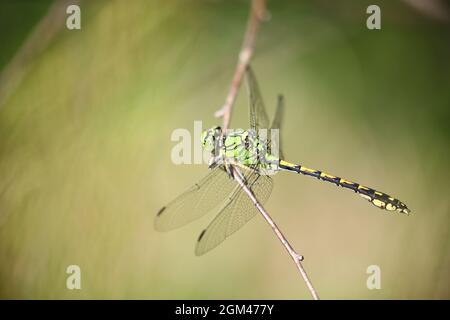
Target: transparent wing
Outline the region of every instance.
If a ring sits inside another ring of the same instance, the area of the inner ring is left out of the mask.
[[[275,113],[274,118],[272,122],[271,129],[278,129],[278,134],[277,139],[272,139],[272,136],[270,132],[268,137],[271,140],[269,141],[271,149],[270,152],[272,153],[278,150],[278,154],[279,158],[284,159],[281,142],[281,126],[283,118],[284,112],[284,98],[281,94],[278,97],[277,107]]]
[[[217,246],[232,234],[238,230],[259,212],[251,200],[238,184],[234,191],[224,204],[218,215],[200,235],[195,250],[196,255],[202,255]],[[270,195],[273,185],[272,179],[268,176],[255,173],[246,176],[247,184],[253,192],[260,203],[264,204]]]
[[[250,128],[256,131],[261,128],[266,130],[269,126],[269,120],[267,114],[257,82],[252,70],[249,65],[246,71],[246,81],[248,89],[249,97],[250,124]]]
[[[277,106],[275,113],[274,118],[272,122],[271,128],[276,129],[280,129],[281,131],[281,124],[283,119],[284,111],[284,99],[283,95],[279,95],[278,97]]]
[[[200,181],[175,199],[159,211],[155,219],[154,225],[156,230],[161,231],[168,231],[182,226],[194,220],[199,218],[217,207],[230,195],[237,184],[233,179],[229,178],[222,167],[216,167]]]

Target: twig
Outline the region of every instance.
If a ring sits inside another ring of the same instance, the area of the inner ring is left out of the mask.
[[[310,280],[301,262],[304,258],[303,256],[298,254],[293,248],[287,240],[276,224],[264,208],[258,201],[253,193],[243,181],[243,176],[239,169],[233,166],[234,178],[252,201],[255,206],[269,224],[280,241],[284,246],[290,255],[296,265],[312,296],[314,300],[319,300],[319,297]]]
[[[239,55],[239,59],[237,65],[232,81],[231,86],[224,105],[220,110],[216,111],[215,116],[218,117],[223,117],[223,129],[224,131],[229,128],[229,123],[230,123],[232,107],[236,99],[239,88],[247,67],[253,54],[254,44],[257,31],[261,22],[264,18],[266,14],[265,0],[252,0],[252,5],[248,23],[242,47]]]
[[[239,56],[238,64],[236,70],[226,102],[222,109],[215,113],[217,117],[223,117],[223,123],[224,131],[229,128],[232,108],[239,90],[241,82],[252,55],[256,33],[260,22],[265,14],[265,4],[264,0],[253,0],[251,11],[242,49]],[[320,299],[310,280],[301,262],[304,258],[296,252],[287,240],[276,224],[264,208],[258,201],[253,193],[244,182],[243,175],[237,167],[232,166],[233,174],[234,178],[240,186],[246,193],[261,214],[271,227],[276,235],[290,255],[297,267],[310,293],[315,301]]]

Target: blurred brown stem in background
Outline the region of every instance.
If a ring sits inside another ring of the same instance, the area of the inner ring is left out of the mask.
[[[419,12],[430,17],[444,22],[448,21],[450,17],[448,4],[442,0],[429,0],[425,1],[419,0],[402,0],[406,3]]]
[[[225,132],[229,127],[231,116],[232,108],[237,96],[245,72],[250,63],[251,58],[253,54],[255,40],[257,31],[261,22],[264,18],[266,14],[266,9],[265,0],[252,0],[251,10],[242,48],[240,52],[237,66],[232,80],[231,87],[226,99],[225,105],[215,113],[216,117],[223,117],[223,131]],[[310,293],[315,300],[319,300],[319,297],[301,262],[304,258],[296,252],[270,216],[264,208],[258,201],[253,193],[244,182],[244,178],[238,167],[232,167],[234,178],[250,199],[261,214],[271,227],[276,235],[290,255],[297,267]]]
[[[46,14],[27,37],[15,55],[7,65],[0,73],[0,109],[9,97],[19,85],[26,74],[34,58],[45,50],[58,33],[65,28],[65,9],[71,4],[79,4],[80,0],[66,0],[62,1],[56,1],[51,4]]]

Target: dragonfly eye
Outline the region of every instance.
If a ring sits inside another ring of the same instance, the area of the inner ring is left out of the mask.
[[[209,129],[202,132],[202,134],[201,139],[203,148],[208,151],[213,151],[215,148],[216,142],[219,137],[221,132],[221,128],[219,127],[214,127]]]

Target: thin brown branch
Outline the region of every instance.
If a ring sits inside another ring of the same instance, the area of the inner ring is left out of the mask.
[[[237,65],[232,81],[230,89],[223,107],[215,113],[216,117],[223,117],[223,130],[228,130],[231,117],[232,107],[236,99],[244,74],[253,54],[255,40],[257,31],[261,22],[264,18],[266,14],[265,0],[252,0],[252,5],[248,23],[242,47],[239,55],[239,59]]]
[[[304,258],[295,251],[274,221],[263,207],[256,198],[252,191],[248,187],[244,182],[243,176],[239,169],[233,166],[234,178],[238,183],[251,200],[255,206],[270,226],[293,260],[297,267],[310,293],[315,300],[319,300],[319,297],[301,262]]]
[[[231,118],[232,108],[236,99],[243,77],[252,57],[256,35],[259,25],[265,14],[265,0],[253,0],[247,28],[242,49],[239,55],[239,59],[235,73],[232,82],[230,90],[223,108],[216,112],[216,116],[223,117],[223,130],[228,129]],[[237,167],[232,167],[234,178],[247,195],[270,226],[293,260],[303,279],[310,293],[315,300],[319,300],[319,297],[301,262],[304,258],[296,252],[270,216],[256,198],[254,194],[245,183],[243,175]]]

